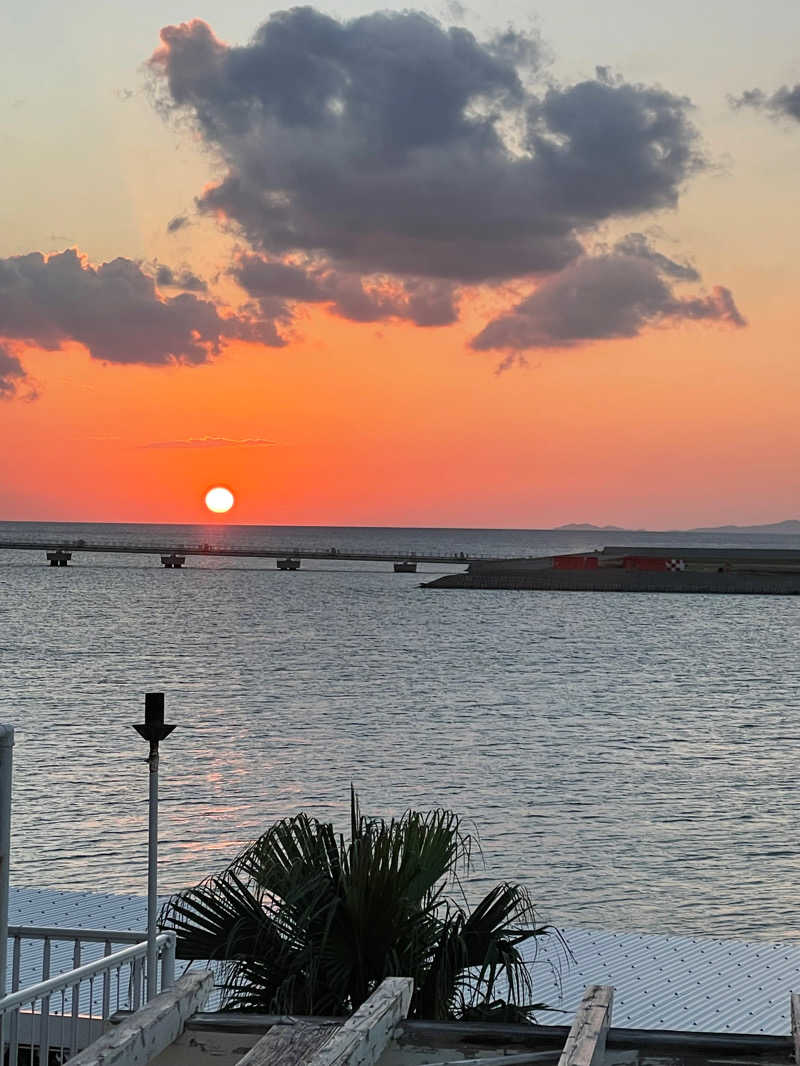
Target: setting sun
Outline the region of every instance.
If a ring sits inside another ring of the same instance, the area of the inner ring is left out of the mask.
[[[208,490],[205,496],[205,503],[208,509],[213,512],[219,514],[228,512],[233,507],[235,500],[233,494],[228,488],[217,486]]]

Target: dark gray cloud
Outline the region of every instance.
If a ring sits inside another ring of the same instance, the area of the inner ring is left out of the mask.
[[[700,274],[692,264],[687,262],[678,262],[655,250],[652,246],[647,236],[641,233],[630,233],[616,242],[613,247],[613,251],[619,254],[641,258],[650,261],[660,273],[680,281],[695,282],[700,281]]]
[[[188,268],[183,268],[177,272],[163,264],[157,266],[155,278],[157,286],[161,288],[174,288],[192,292],[207,292],[207,283]]]
[[[19,360],[7,348],[0,344],[0,399],[9,398],[16,394],[19,384],[25,379],[26,374]]]
[[[156,290],[155,281],[132,260],[119,258],[94,268],[73,249],[47,257],[37,252],[0,260],[0,338],[22,341],[53,351],[72,340],[86,346],[93,358],[120,364],[168,365],[172,363],[201,364],[219,352],[224,339],[236,338],[277,346],[285,344],[272,319],[239,315],[222,316],[214,303],[186,292],[163,299]]]
[[[257,299],[266,298],[278,298],[284,300],[310,302],[318,302],[325,299],[321,283],[313,269],[273,260],[269,261],[259,256],[251,255],[243,255],[230,273],[249,295]]]
[[[781,87],[772,94],[768,94],[759,89],[749,90],[730,100],[735,108],[748,107],[766,111],[774,118],[789,118],[800,122],[800,82],[792,87],[786,86]]]
[[[302,266],[252,255],[242,255],[230,273],[250,296],[259,302],[265,314],[276,315],[276,301],[280,304],[286,301],[327,304],[334,313],[350,320],[364,323],[389,320],[393,318],[408,320],[419,326],[439,326],[451,324],[457,317],[456,302],[457,290],[452,282],[433,279],[415,279],[371,278],[366,282],[361,276],[331,270],[325,263]]]
[[[419,326],[440,326],[447,325],[457,320],[458,312],[456,304],[457,298],[457,289],[450,282],[425,279],[409,279],[404,285],[406,297],[406,312],[404,316]]]
[[[183,228],[189,224],[189,220],[187,216],[174,216],[167,224],[166,228],[168,233],[174,233]]]
[[[536,40],[513,31],[483,44],[466,30],[446,27],[417,12],[384,12],[340,22],[309,7],[272,14],[247,46],[227,47],[200,21],[164,28],[161,48],[150,61],[163,89],[162,106],[192,116],[208,146],[227,164],[228,173],[198,199],[199,207],[237,226],[255,249],[274,257],[303,254],[324,258],[331,269],[351,276],[389,275],[466,283],[492,281],[559,270],[582,253],[580,233],[612,217],[673,206],[685,181],[704,165],[688,100],[662,89],[622,82],[600,69],[596,78],[535,96],[523,85],[518,68],[535,68],[541,51]]]
[[[619,216],[675,206],[684,182],[707,164],[699,148],[697,131],[690,120],[692,105],[688,98],[674,95],[659,88],[627,83],[599,67],[595,78],[563,89],[551,89],[530,105],[528,147],[534,156],[550,206],[576,227]]]
[[[367,283],[356,275],[329,272],[322,280],[323,291],[334,313],[353,321],[366,323],[396,319],[409,321],[420,327],[434,327],[448,325],[457,320],[456,289],[452,282],[435,279],[407,279],[401,283],[387,279]]]
[[[523,351],[538,348],[565,348],[595,340],[636,337],[647,326],[683,320],[718,322],[738,327],[746,324],[727,288],[715,287],[707,295],[677,296],[673,286],[673,279],[685,280],[674,272],[675,263],[663,257],[648,253],[640,235],[633,235],[608,253],[580,258],[558,273],[542,281],[534,291],[510,311],[495,318],[472,340],[472,348]],[[626,244],[634,250],[625,252]]]

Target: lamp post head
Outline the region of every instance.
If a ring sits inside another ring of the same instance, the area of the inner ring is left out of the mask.
[[[159,743],[172,733],[176,727],[172,724],[165,724],[164,719],[164,694],[157,692],[145,693],[145,722],[133,726],[140,736],[150,744],[150,760],[157,756]]]

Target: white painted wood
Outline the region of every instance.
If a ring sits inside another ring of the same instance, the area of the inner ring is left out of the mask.
[[[398,1022],[407,1016],[413,991],[413,979],[396,977],[385,979],[378,988],[313,1057],[308,1060],[307,1066],[374,1066],[389,1041]]]
[[[237,1066],[303,1066],[310,1061],[317,1049],[329,1040],[331,1033],[341,1027],[341,1022],[334,1025],[326,1024],[315,1024],[309,1021],[274,1025],[237,1064]]]
[[[611,1020],[613,997],[613,990],[611,986],[591,985],[586,987],[583,998],[578,1008],[557,1066],[603,1066],[607,1035]]]
[[[790,1002],[791,1030],[794,1048],[794,1062],[800,1066],[800,994],[795,993],[791,993]]]
[[[146,932],[137,932],[128,930],[68,928],[60,926],[10,925],[8,932],[9,939],[17,938],[35,940],[42,940],[46,938],[56,941],[80,941],[84,943],[114,943],[139,944],[146,940]]]
[[[69,1061],[72,1066],[143,1066],[157,1056],[177,1038],[183,1030],[187,1019],[204,1005],[213,987],[213,975],[211,971],[192,971],[178,980],[173,988],[154,997],[147,1006],[131,1015],[117,1027],[97,1040]]]

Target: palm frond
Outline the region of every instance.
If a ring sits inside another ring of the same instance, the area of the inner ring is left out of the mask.
[[[547,927],[536,925],[531,899],[519,885],[497,884],[472,910],[452,902],[445,893],[469,867],[471,838],[462,832],[459,819],[451,810],[407,811],[399,818],[388,820],[363,816],[351,785],[349,841],[336,834],[332,825],[302,814],[279,821],[239,853],[222,873],[172,897],[162,910],[162,926],[177,931],[179,957],[225,961],[223,988],[227,1008],[339,1015],[356,1009],[386,976],[411,976],[415,982],[412,1016],[434,1018],[459,1017],[483,1009],[491,1015],[527,1016],[532,992],[531,975],[517,947],[528,939],[547,934]]]

